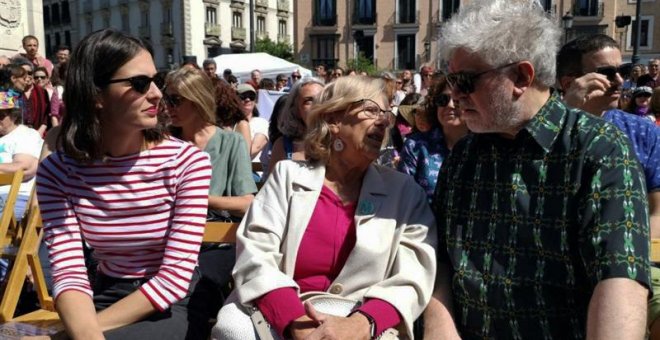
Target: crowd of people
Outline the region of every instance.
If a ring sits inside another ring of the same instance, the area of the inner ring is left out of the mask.
[[[157,73],[150,47],[140,39],[109,28],[86,36],[73,51],[58,49],[56,66],[37,54],[38,40],[31,35],[23,39],[25,54],[0,59],[0,173],[23,169],[25,182],[15,214],[20,220],[34,185],[44,223],[43,247],[49,258],[43,258],[57,310],[70,339],[401,339],[417,337],[428,339],[639,339],[660,337],[660,271],[649,260],[649,239],[660,236],[660,127],[660,59],[625,68],[617,41],[603,34],[583,35],[561,46],[559,25],[534,1],[477,0],[465,6],[441,28],[443,71],[424,65],[416,75],[411,70],[370,76],[319,64],[314,77],[301,78],[299,71],[265,80],[258,69],[243,83],[227,69],[220,75],[212,59]],[[239,222],[236,244],[202,244],[206,221]],[[256,103],[262,90],[283,92],[268,120],[261,117]],[[0,274],[6,274],[8,262],[0,262]]]

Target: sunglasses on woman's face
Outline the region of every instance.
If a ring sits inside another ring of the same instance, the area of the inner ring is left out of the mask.
[[[178,107],[182,102],[185,98],[179,95],[175,94],[164,94],[163,99],[165,104],[169,107]]]
[[[47,76],[43,75],[36,75],[35,74],[34,79],[40,80],[44,79],[43,80],[47,79]]]
[[[434,104],[438,107],[446,107],[452,99],[450,95],[444,93],[439,95],[434,99]]]
[[[154,78],[143,75],[131,77],[130,78],[114,79],[108,81],[107,84],[111,84],[115,83],[126,82],[130,83],[131,88],[137,92],[143,94],[147,93],[149,89],[151,84],[154,80]]]
[[[251,101],[255,101],[257,95],[252,92],[246,92],[239,95],[239,96],[242,101],[244,101],[248,99]]]

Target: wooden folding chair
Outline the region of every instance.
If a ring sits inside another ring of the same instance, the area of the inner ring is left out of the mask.
[[[203,243],[236,243],[236,233],[239,223],[223,222],[207,222],[205,227],[203,239]]]
[[[5,252],[4,247],[8,245],[13,236],[11,235],[16,232],[15,229],[17,227],[16,218],[14,215],[15,206],[23,178],[23,170],[18,170],[17,172],[11,173],[0,174],[0,186],[8,185],[10,186],[9,191],[5,200],[4,205],[0,219],[0,256]]]
[[[650,253],[651,261],[655,263],[660,263],[660,239],[651,239],[651,246]]]

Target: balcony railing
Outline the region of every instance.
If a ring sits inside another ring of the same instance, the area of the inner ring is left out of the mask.
[[[278,42],[291,43],[291,36],[289,35],[278,35]]]
[[[100,8],[109,8],[110,6],[110,0],[101,0],[99,1],[100,5]]]
[[[581,6],[576,3],[573,9],[573,15],[577,17],[597,17],[602,18],[604,11],[604,3],[598,3],[594,2],[587,6]]]
[[[165,35],[170,35],[168,36],[174,35],[174,28],[171,21],[165,21],[160,23],[160,34]]]
[[[93,10],[92,2],[90,1],[88,1],[83,3],[83,12],[86,13],[91,13]]]
[[[267,8],[268,6],[268,0],[256,0],[255,3],[256,6],[265,7]]]
[[[413,13],[409,12],[405,13],[398,13],[396,17],[398,19],[397,20],[396,24],[407,25],[411,24],[415,24],[419,25],[419,21],[420,13],[421,12],[417,11]]]
[[[288,12],[290,7],[289,4],[289,0],[277,0],[277,7],[278,11]]]
[[[241,40],[245,41],[246,39],[246,29],[242,27],[232,27],[231,30],[231,36],[232,40]]]
[[[151,35],[151,31],[149,26],[147,25],[140,25],[138,29],[139,33],[139,36],[145,38],[149,38]]]
[[[260,40],[265,39],[269,37],[269,35],[267,31],[257,31],[256,33],[255,31],[256,39]]]
[[[209,23],[205,23],[205,35],[208,36],[212,36],[219,37],[221,33],[221,27],[219,24]]]

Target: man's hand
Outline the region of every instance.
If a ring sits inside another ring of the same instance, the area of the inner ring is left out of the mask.
[[[578,108],[595,115],[600,116],[603,110],[601,102],[593,100],[605,96],[612,85],[605,75],[594,73],[589,73],[573,80],[565,91],[563,100],[569,105],[573,107]]]
[[[370,327],[369,320],[363,315],[359,313],[355,313],[349,317],[339,317],[326,314],[316,311],[311,303],[307,302],[305,306],[308,317],[319,325],[314,331],[305,338],[306,340],[329,339],[335,339],[339,340],[350,339],[370,339]]]

